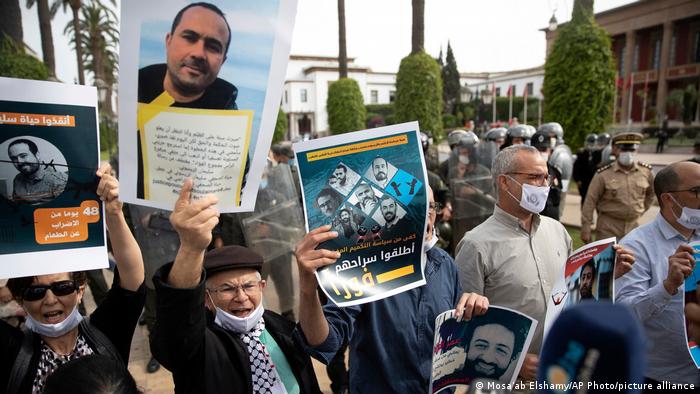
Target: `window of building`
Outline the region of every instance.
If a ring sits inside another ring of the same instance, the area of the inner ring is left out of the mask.
[[[638,71],[639,69],[639,44],[635,42],[634,48],[632,64],[632,71]]]
[[[496,97],[500,97],[501,95],[501,89],[502,88],[498,87],[496,89]]]
[[[378,91],[376,90],[371,90],[370,93],[370,100],[371,104],[377,104],[378,102]]]
[[[288,103],[288,92],[286,89],[284,92],[284,102],[285,104]]]
[[[660,38],[656,38],[654,42],[653,51],[653,58],[652,69],[657,70],[660,68],[660,64],[661,44],[661,40]]]
[[[695,32],[694,37],[694,44],[693,51],[692,56],[693,54],[693,61],[691,62],[695,63],[700,62],[700,30],[699,30]]]
[[[302,103],[306,103],[307,101],[307,89],[301,89],[300,94],[300,99]]]
[[[395,100],[396,92],[393,90],[392,89],[389,93],[389,99],[390,103],[393,103]]]
[[[528,95],[528,96],[532,96],[533,94],[534,86],[532,82],[528,82],[530,83],[527,83],[526,87]]]

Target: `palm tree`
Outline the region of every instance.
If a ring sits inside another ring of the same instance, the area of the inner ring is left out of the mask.
[[[415,54],[424,51],[424,20],[425,0],[412,0],[412,49],[411,54]]]
[[[338,10],[339,32],[339,79],[347,78],[348,74],[347,55],[346,37],[345,16],[344,0],[338,0]]]
[[[114,84],[117,60],[116,47],[119,41],[119,35],[117,17],[113,11],[98,0],[89,2],[81,8],[81,17],[78,24],[79,34],[76,34],[75,24],[71,21],[67,24],[63,32],[66,34],[83,49],[81,63],[93,76],[93,82],[97,85],[102,83],[104,87],[108,89],[108,94],[103,104],[103,110],[111,115],[111,89]]]
[[[78,73],[79,83],[84,86],[85,80],[84,72],[85,74],[84,66],[82,62],[83,56],[83,48],[78,44],[77,37],[81,36],[80,22],[79,17],[79,12],[82,6],[82,0],[54,0],[54,2],[51,6],[50,11],[52,16],[56,14],[59,6],[62,6],[64,13],[69,5],[73,16],[72,20],[73,30],[78,33],[74,37],[73,43],[75,48],[78,68]]]
[[[43,61],[51,77],[55,78],[55,58],[51,22],[52,16],[50,12],[49,4],[49,0],[27,0],[26,5],[27,9],[31,9],[36,3],[38,14],[42,51],[43,57]]]
[[[22,48],[23,46],[23,36],[21,12],[19,0],[2,0],[0,3],[0,42],[2,42],[3,37],[6,35],[13,40],[17,47]]]

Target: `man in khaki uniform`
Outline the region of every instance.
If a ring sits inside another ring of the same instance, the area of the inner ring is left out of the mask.
[[[641,216],[651,205],[654,198],[653,185],[654,176],[649,164],[636,161],[635,155],[643,137],[640,133],[625,132],[617,135],[613,138],[613,153],[618,160],[599,169],[591,181],[582,211],[582,219],[581,238],[583,242],[588,243],[592,241],[591,234],[591,226],[593,219],[593,211],[597,209],[598,215],[596,227],[596,240],[615,236],[618,240],[638,226],[638,220]]]

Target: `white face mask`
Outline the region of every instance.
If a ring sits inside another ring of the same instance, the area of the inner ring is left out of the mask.
[[[426,253],[434,247],[438,241],[438,237],[435,234],[435,229],[433,226],[433,231],[431,235],[431,239],[428,241],[424,241],[423,245],[423,249],[424,253]]]
[[[682,208],[681,216],[676,218],[678,223],[684,227],[691,230],[700,230],[700,209],[695,209],[681,206],[672,195],[671,197],[675,204]],[[675,218],[675,212],[674,215]]]
[[[546,162],[548,162],[549,157],[549,153],[545,152],[540,152],[540,155],[542,159]]]
[[[26,317],[26,328],[42,336],[53,338],[61,337],[76,328],[83,319],[82,315],[78,312],[77,304],[68,316],[68,317],[59,323],[51,324],[42,323],[36,320],[28,313]]]
[[[535,186],[528,184],[522,184],[513,178],[508,176],[511,179],[522,186],[522,195],[520,201],[516,198],[508,191],[507,191],[510,196],[517,201],[519,201],[520,206],[526,210],[535,214],[539,214],[545,207],[550,187],[548,186]]]
[[[470,164],[470,161],[469,156],[465,155],[459,155],[459,162],[463,164],[468,165]]]
[[[218,307],[213,301],[210,295],[210,302],[216,307],[216,317],[214,322],[221,327],[239,334],[248,332],[254,328],[262,317],[264,312],[262,301],[255,310],[248,316],[241,318],[235,316]]]
[[[620,164],[624,166],[631,166],[634,162],[635,155],[634,152],[622,151],[617,159],[619,163]]]

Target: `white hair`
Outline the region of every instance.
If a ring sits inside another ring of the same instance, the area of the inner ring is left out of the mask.
[[[515,163],[515,155],[521,152],[528,152],[532,154],[539,154],[539,151],[535,148],[528,145],[519,144],[517,145],[513,145],[503,149],[495,157],[492,167],[492,175],[495,187],[496,193],[498,193],[498,177],[501,175],[505,175],[517,171]]]

